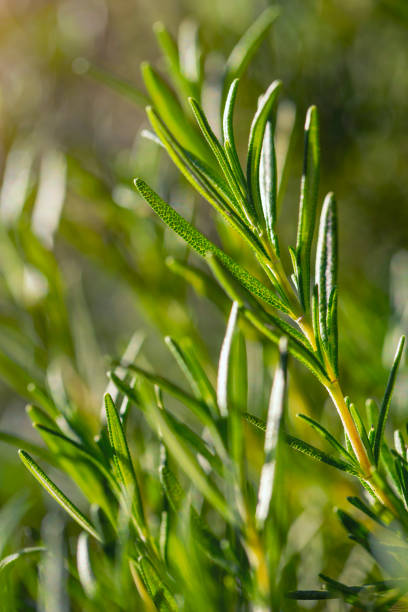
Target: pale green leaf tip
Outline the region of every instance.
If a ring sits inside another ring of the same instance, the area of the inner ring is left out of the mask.
[[[311,105],[308,109],[307,111],[305,125],[305,129],[307,130],[309,129],[312,122],[317,120],[318,118],[318,110],[316,105]]]
[[[152,28],[155,34],[157,34],[166,31],[166,30],[165,26],[163,22],[159,20],[159,21],[154,22]]]
[[[104,396],[104,400],[105,406],[109,406],[108,405],[114,404],[113,400],[110,394],[109,393],[105,393]]]

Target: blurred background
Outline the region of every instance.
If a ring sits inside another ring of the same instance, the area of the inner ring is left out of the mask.
[[[209,83],[205,109],[212,115],[211,80],[217,78],[234,43],[268,4],[257,0],[216,1],[176,0],[0,0],[0,363],[0,430],[32,438],[24,408],[28,381],[46,382],[56,395],[64,393],[87,414],[91,425],[97,420],[110,359],[121,355],[135,332],[142,343],[143,358],[149,366],[174,378],[179,376],[162,341],[163,335],[191,336],[210,373],[214,371],[225,321],[223,313],[207,300],[198,297],[165,263],[167,255],[186,258],[186,249],[155,217],[134,191],[131,180],[139,174],[209,235],[217,233],[211,210],[193,194],[155,144],[140,138],[146,124],[140,62],[146,59],[161,71],[164,66],[151,26],[160,19],[176,37],[193,35],[198,23]],[[340,219],[340,359],[345,389],[357,403],[369,396],[381,398],[398,335],[408,331],[408,52],[408,4],[403,0],[285,0],[274,2],[282,11],[239,86],[236,126],[239,147],[244,152],[257,99],[273,79],[282,78],[289,116],[296,109],[296,138],[286,196],[281,211],[280,226],[288,244],[294,244],[303,150],[302,127],[307,106],[315,103],[320,110],[322,161],[320,197],[332,189],[338,198]],[[332,489],[331,472],[311,463],[307,483],[293,461],[293,506],[308,512],[311,543],[298,569],[298,588],[309,586],[319,571],[343,572],[350,551],[346,546],[333,557],[326,533],[339,529],[327,501],[332,494],[340,506],[351,489],[345,480]],[[39,529],[45,505],[50,503],[16,460],[15,448],[1,443],[0,505],[29,489],[30,513],[22,512],[22,524]],[[294,365],[297,374],[289,401],[290,427],[310,439],[294,419],[296,412],[309,412],[335,430],[338,424],[319,388],[306,372]],[[249,342],[252,412],[265,413],[268,388],[259,372],[258,364],[274,364],[274,350]],[[406,366],[401,371],[393,410],[395,423],[401,423],[407,408],[408,374]],[[225,246],[242,259],[247,256],[218,229]],[[15,539],[25,538],[23,529]]]

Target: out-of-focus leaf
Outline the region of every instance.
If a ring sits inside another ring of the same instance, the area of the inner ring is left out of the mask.
[[[311,267],[310,256],[315,224],[318,192],[320,159],[318,114],[316,107],[312,106],[307,113],[305,125],[305,146],[303,174],[302,178],[296,251],[297,273],[297,284],[301,301],[306,312],[310,311],[310,289]]]
[[[280,362],[275,372],[268,410],[264,446],[264,463],[262,467],[261,475],[258,493],[258,500],[256,508],[256,519],[260,528],[262,528],[269,515],[273,495],[276,476],[278,452],[279,443],[281,439],[284,409],[286,396],[287,376],[287,341],[284,337],[280,343]]]
[[[268,32],[270,27],[279,15],[279,9],[276,7],[268,7],[249,28],[234,47],[227,60],[225,69],[224,86],[225,96],[228,87],[233,80],[240,77],[243,73]]]
[[[99,541],[103,540],[91,523],[82,513],[65,495],[57,486],[43,471],[35,461],[24,450],[20,450],[19,455],[21,460],[25,466],[47,491],[57,502],[82,528]]]
[[[206,159],[208,156],[208,148],[198,133],[187,120],[183,110],[173,92],[164,80],[152,66],[146,62],[142,62],[142,74],[146,88],[154,105],[166,124],[182,146],[191,151],[201,159]]]
[[[129,451],[125,435],[119,415],[115,405],[110,395],[106,393],[105,398],[105,404],[107,424],[113,459],[119,478],[127,493],[132,500],[132,509],[135,519],[136,524],[140,534],[146,536],[146,526],[140,490]]]

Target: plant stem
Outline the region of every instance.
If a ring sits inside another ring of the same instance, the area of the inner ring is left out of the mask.
[[[389,509],[396,518],[398,515],[396,509],[386,492],[374,465],[372,465],[355,424],[346,404],[339,382],[335,379],[328,384],[326,388],[338,412],[344,428],[363,473],[363,479],[369,486],[383,505]]]

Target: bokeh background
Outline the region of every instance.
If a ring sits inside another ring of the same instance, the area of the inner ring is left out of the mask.
[[[198,23],[209,77],[219,72],[235,41],[269,3],[253,0],[216,1],[176,0],[0,0],[0,311],[0,430],[32,437],[24,410],[27,380],[47,378],[55,394],[61,393],[62,380],[73,401],[95,422],[98,416],[110,358],[120,356],[134,333],[144,338],[142,353],[148,365],[175,378],[179,376],[161,339],[167,334],[192,337],[210,372],[214,370],[224,325],[224,315],[208,301],[198,297],[164,264],[168,255],[185,257],[185,247],[161,225],[132,189],[132,177],[141,175],[213,237],[217,229],[208,206],[196,200],[164,155],[139,135],[146,123],[141,95],[130,94],[125,82],[143,91],[139,64],[146,59],[160,69],[164,67],[151,26],[162,20],[175,36]],[[297,133],[289,181],[279,223],[288,244],[294,243],[302,156],[302,123],[308,105],[316,104],[320,110],[322,159],[321,198],[331,189],[337,194],[340,214],[340,311],[341,365],[345,390],[360,404],[367,397],[381,397],[398,334],[408,329],[408,52],[408,4],[402,0],[280,0],[281,15],[240,83],[236,125],[239,147],[244,150],[257,98],[275,77],[284,80],[284,98],[297,108]],[[314,585],[318,571],[339,575],[357,566],[346,543],[334,556],[329,535],[340,529],[332,515],[331,496],[340,506],[351,489],[349,481],[333,481],[330,471],[310,463],[307,480],[294,459],[290,477],[293,483],[293,518],[300,517],[300,508],[308,518],[298,525],[295,540],[309,524],[297,577],[298,588]],[[41,518],[50,503],[16,460],[15,449],[0,442],[0,506],[14,496],[26,495],[27,503],[10,549],[23,538],[28,528],[41,529]],[[314,438],[296,424],[295,413],[309,412],[336,431],[338,425],[322,393],[303,369],[296,367],[289,403],[290,426],[309,440]],[[250,354],[253,412],[265,411],[267,388],[256,364],[274,362],[273,350],[261,351],[254,342]],[[393,407],[394,423],[402,423],[407,411],[408,371],[402,368]],[[238,244],[226,244],[244,260]],[[105,85],[110,74],[114,88]],[[211,113],[211,95],[206,108]]]

